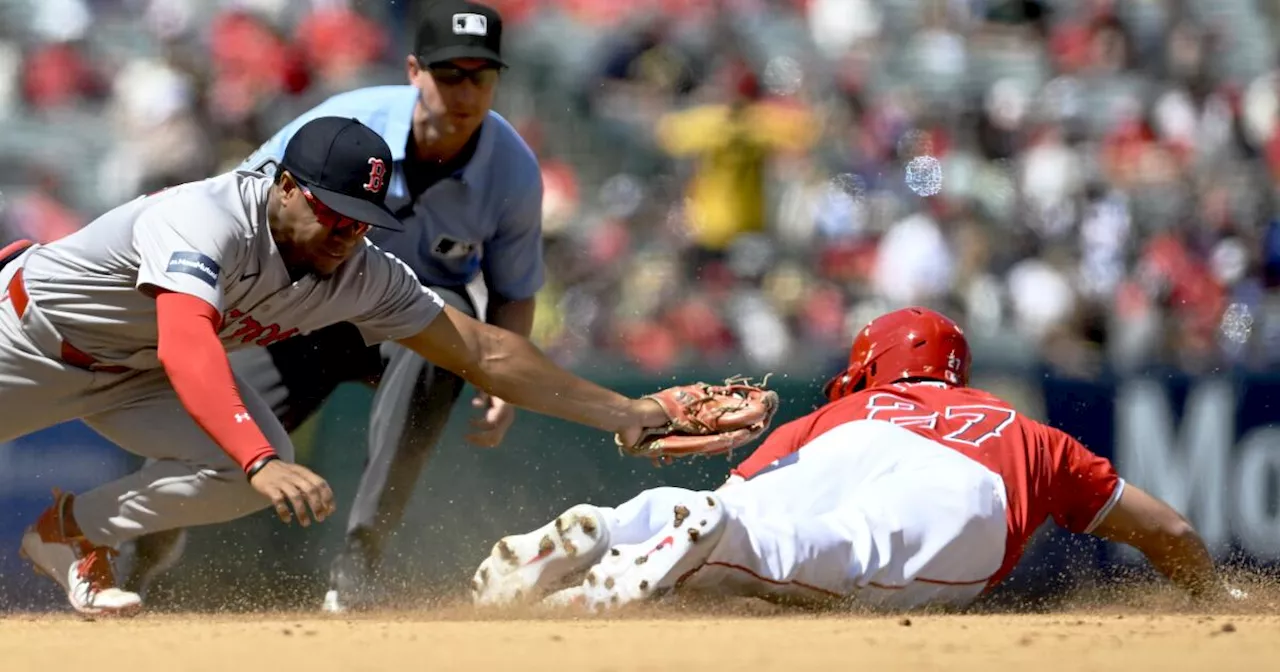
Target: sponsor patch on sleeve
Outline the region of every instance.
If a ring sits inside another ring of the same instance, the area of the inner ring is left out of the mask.
[[[196,252],[175,252],[171,255],[167,268],[168,273],[183,273],[194,276],[203,281],[211,287],[216,287],[220,270],[220,266],[206,255]]]

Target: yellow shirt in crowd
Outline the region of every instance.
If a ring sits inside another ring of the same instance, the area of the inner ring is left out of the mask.
[[[764,230],[766,221],[765,172],[768,158],[777,150],[804,150],[816,141],[818,130],[815,118],[808,110],[787,104],[762,102],[748,104],[735,110],[727,105],[706,105],[667,114],[658,122],[657,141],[672,156],[697,156],[697,164],[688,189],[687,219],[698,245],[711,250],[722,250],[740,234]]]

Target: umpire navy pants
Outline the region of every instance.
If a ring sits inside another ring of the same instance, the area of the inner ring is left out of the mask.
[[[347,536],[360,535],[374,557],[380,557],[382,542],[400,521],[427,458],[443,432],[465,382],[460,377],[429,362],[395,342],[367,347],[353,324],[339,323],[304,336],[284,340],[268,347],[238,351],[231,356],[233,369],[268,403],[289,433],[310,419],[341,383],[357,381],[375,385],[367,439],[367,461],[347,522]],[[432,287],[445,302],[474,318],[476,309],[463,287]]]
[[[375,386],[367,439],[367,460],[347,522],[347,548],[334,562],[355,551],[365,556],[354,560],[374,564],[380,561],[383,544],[400,521],[425,462],[445,428],[465,381],[451,372],[436,366],[394,342],[366,346],[354,324],[339,323],[304,336],[297,336],[263,348],[241,350],[230,354],[233,370],[267,402],[286,430],[291,433],[308,420],[343,382],[361,382]],[[465,287],[431,287],[447,304],[475,318],[477,311]],[[151,545],[165,546],[176,541],[176,537],[162,540],[157,534]],[[147,537],[141,538],[139,546],[147,546]]]

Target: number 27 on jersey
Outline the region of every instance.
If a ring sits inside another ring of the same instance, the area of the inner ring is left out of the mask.
[[[947,406],[942,412],[930,411],[907,399],[892,393],[878,393],[869,397],[867,403],[867,419],[887,421],[905,427],[923,427],[946,433],[941,438],[950,442],[975,447],[981,446],[985,441],[999,436],[1018,417],[1015,411],[997,406],[977,404]]]

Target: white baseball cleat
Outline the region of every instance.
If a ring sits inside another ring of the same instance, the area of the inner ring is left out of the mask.
[[[541,600],[541,606],[553,609],[585,608],[587,603],[585,586],[575,585],[552,593]]]
[[[673,507],[673,520],[651,538],[638,544],[622,545],[612,548],[604,559],[589,571],[583,584],[586,607],[592,611],[601,611],[622,606],[633,602],[661,597],[675,588],[689,575],[704,565],[724,529],[725,514],[723,505],[715,494],[703,491],[685,503]]]
[[[581,573],[600,559],[608,545],[609,531],[598,508],[582,503],[569,509],[551,522],[529,533],[505,537],[495,544],[490,556],[484,560],[473,577],[472,586],[473,602],[479,606],[498,606],[537,601],[549,593],[566,587],[580,580]]]
[[[83,537],[68,537],[65,532],[64,512],[74,496],[54,490],[55,501],[23,535],[19,552],[22,557],[32,563],[36,571],[54,580],[65,590],[69,602],[76,611],[88,615],[133,615],[143,607],[140,595],[118,588],[110,561],[115,549],[102,546],[94,546]]]

